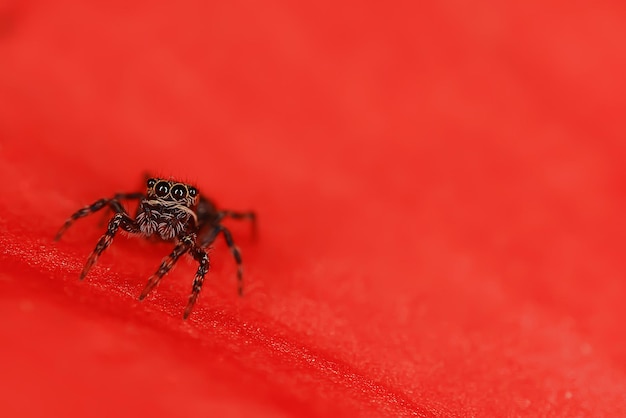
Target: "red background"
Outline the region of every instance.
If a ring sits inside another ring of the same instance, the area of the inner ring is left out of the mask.
[[[219,2],[185,1],[167,6],[147,2],[13,1],[0,2],[0,404],[4,416],[425,416],[626,416],[625,251],[625,105],[626,9],[618,2],[569,2],[561,6],[544,2],[443,2],[417,6],[412,2],[366,5],[361,2]],[[99,215],[78,222],[57,245],[51,239],[68,214],[98,198],[140,188],[144,170],[192,181],[224,207],[258,211],[261,237],[254,243],[245,224],[229,222],[246,264],[246,297],[237,298],[234,262],[221,240],[211,254],[212,268],[196,309],[187,323],[180,320],[195,267],[184,261],[144,303],[135,299],[170,246],[119,237],[84,283],[77,280],[83,264],[104,229]]]

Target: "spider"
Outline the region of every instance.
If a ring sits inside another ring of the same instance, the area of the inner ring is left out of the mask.
[[[237,219],[247,219],[251,221],[254,237],[256,233],[256,214],[252,212],[238,212],[227,210],[218,210],[210,200],[200,195],[197,189],[190,185],[170,179],[148,178],[145,193],[119,193],[110,198],[103,198],[77,211],[67,219],[55,237],[55,241],[59,240],[64,232],[77,220],[107,207],[114,211],[114,216],[109,220],[107,229],[88,258],[79,278],[83,280],[99,257],[111,244],[113,239],[120,228],[130,234],[175,243],[173,251],[163,259],[158,269],[149,279],[138,300],[143,300],[158,284],[184,254],[189,253],[199,265],[193,281],[192,290],[183,314],[183,320],[188,318],[199,295],[205,276],[209,269],[209,258],[206,250],[221,232],[237,264],[238,294],[243,296],[243,269],[240,251],[234,243],[230,231],[220,223],[226,217]],[[124,200],[140,200],[134,220],[127,212],[120,202]]]

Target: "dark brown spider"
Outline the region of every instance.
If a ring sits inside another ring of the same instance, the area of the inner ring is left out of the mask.
[[[80,275],[80,280],[84,279],[103,251],[108,248],[120,227],[128,233],[175,243],[175,247],[169,256],[164,258],[158,270],[149,279],[138,300],[143,300],[162,278],[185,253],[189,253],[199,263],[183,318],[188,318],[199,295],[205,276],[209,269],[209,260],[206,250],[221,232],[237,263],[238,293],[243,294],[242,260],[239,250],[233,241],[230,231],[220,223],[224,217],[252,220],[253,234],[256,230],[256,216],[254,212],[236,212],[228,210],[217,210],[213,203],[199,194],[195,187],[176,181],[157,178],[149,178],[145,193],[116,194],[111,198],[100,199],[92,204],[77,211],[65,222],[55,237],[55,241],[59,240],[64,232],[78,219],[108,207],[116,213],[109,221],[107,230],[98,242],[94,250],[90,255]],[[134,220],[130,217],[120,201],[133,199],[140,200]]]

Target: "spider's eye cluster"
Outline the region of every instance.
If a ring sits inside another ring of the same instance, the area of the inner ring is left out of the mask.
[[[169,200],[180,201],[185,202],[188,196],[195,199],[198,193],[197,188],[181,183],[175,183],[155,178],[151,178],[147,180],[147,186],[151,195],[155,196],[162,199]]]
[[[172,197],[177,200],[181,200],[185,198],[187,194],[187,190],[184,186],[179,184],[173,187],[171,193]]]
[[[158,197],[164,197],[168,195],[169,191],[169,184],[166,182],[162,181],[158,183],[157,183],[155,187],[155,192]]]

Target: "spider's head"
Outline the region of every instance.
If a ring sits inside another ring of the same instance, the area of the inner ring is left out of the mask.
[[[191,208],[196,204],[198,197],[198,192],[196,188],[187,184],[174,181],[155,178],[151,178],[147,180],[147,187],[146,194],[149,199],[155,199],[166,202],[177,202],[187,207]]]

